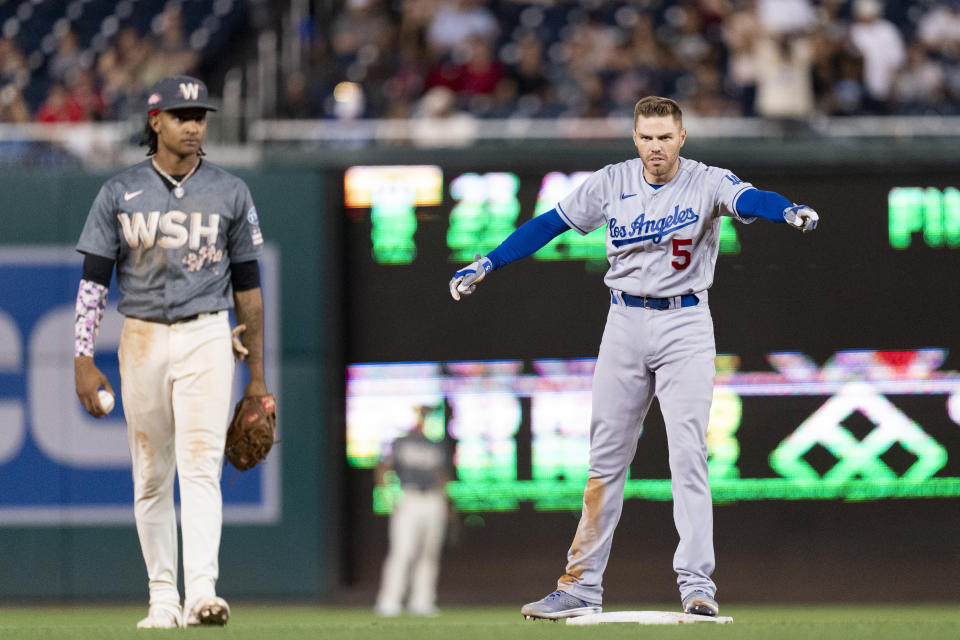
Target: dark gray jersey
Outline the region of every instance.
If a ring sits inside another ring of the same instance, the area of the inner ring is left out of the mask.
[[[256,210],[248,188],[242,180],[204,160],[194,174],[183,183],[184,196],[178,199],[164,178],[154,169],[149,159],[109,179],[103,186],[91,208],[76,248],[81,252],[106,257],[117,261],[118,309],[122,314],[140,318],[173,321],[204,312],[226,309],[233,306],[230,264],[259,259],[263,242]]]
[[[394,441],[391,453],[393,468],[399,479],[402,487],[428,490],[442,488],[442,480],[450,475],[451,456],[445,443],[432,441],[417,433],[412,433]]]

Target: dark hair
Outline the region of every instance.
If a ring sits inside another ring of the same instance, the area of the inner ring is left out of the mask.
[[[671,116],[682,126],[682,112],[678,103],[671,99],[657,96],[648,96],[636,102],[634,113],[634,125],[640,117],[648,117]]]
[[[157,154],[158,137],[156,133],[152,128],[150,122],[150,118],[148,115],[143,134],[137,146],[148,146],[147,157]]]
[[[152,128],[150,121],[150,116],[148,116],[145,125],[143,133],[137,146],[144,146],[148,148],[147,157],[157,154],[158,138],[157,134]],[[206,155],[201,146],[196,154],[200,156]]]

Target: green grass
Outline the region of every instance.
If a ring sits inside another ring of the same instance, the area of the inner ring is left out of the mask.
[[[644,626],[626,623],[576,627],[554,622],[522,620],[517,607],[447,608],[436,618],[427,619],[404,616],[389,619],[377,618],[370,609],[353,607],[244,605],[236,603],[230,623],[225,629],[196,628],[167,631],[136,631],[135,624],[145,613],[145,606],[0,607],[0,637],[5,640],[22,638],[95,640],[125,638],[200,636],[258,640],[316,639],[437,640],[527,640],[620,639],[643,640],[699,638],[749,640],[899,640],[960,638],[960,609],[954,604],[933,605],[821,606],[723,606],[721,614],[735,618],[732,625],[703,624],[668,626]],[[605,610],[673,610],[672,605],[648,605],[605,606]]]

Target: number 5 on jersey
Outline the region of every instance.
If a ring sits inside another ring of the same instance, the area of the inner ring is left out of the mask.
[[[672,261],[671,264],[676,270],[681,270],[685,269],[690,265],[691,259],[691,255],[689,251],[682,249],[693,244],[693,239],[678,239],[674,238],[672,241],[672,252],[678,259]]]

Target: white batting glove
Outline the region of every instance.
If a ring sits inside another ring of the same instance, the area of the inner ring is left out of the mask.
[[[479,254],[475,254],[473,263],[457,271],[449,283],[450,293],[454,300],[460,301],[461,295],[469,295],[473,293],[478,283],[482,281],[489,272],[493,270],[493,266],[489,258],[483,257]]]
[[[784,209],[783,214],[786,223],[799,230],[805,233],[813,230],[817,227],[819,216],[813,209],[805,205],[796,205]]]

